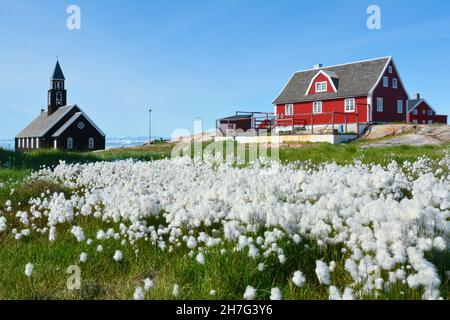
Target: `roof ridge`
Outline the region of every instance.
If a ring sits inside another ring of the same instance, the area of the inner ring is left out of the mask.
[[[303,70],[295,71],[294,74],[311,71],[315,71],[315,70],[319,71],[322,70],[336,67],[349,65],[361,63],[374,61],[386,59],[392,59],[393,56],[386,56],[382,57],[376,58],[352,62],[327,66],[320,68],[317,69],[313,68]]]

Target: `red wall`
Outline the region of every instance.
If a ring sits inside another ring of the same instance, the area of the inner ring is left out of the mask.
[[[387,68],[385,74],[382,76],[388,76],[389,80],[389,87],[387,88],[383,87],[383,78],[380,82],[377,87],[374,91],[372,101],[372,121],[377,122],[406,122],[407,120],[406,113],[407,115],[407,104],[408,96],[406,91],[403,85],[400,80],[398,72],[393,64],[391,62],[391,66],[393,67],[393,72],[389,74],[389,68]],[[377,98],[382,96],[384,103],[383,112],[377,112]],[[403,113],[401,114],[397,113],[397,100],[403,100]],[[393,78],[398,78],[398,88],[393,90],[392,86]]]
[[[318,75],[313,82],[313,83],[309,92],[309,94],[315,94],[316,92],[316,83],[319,82],[327,82],[327,90],[326,92],[330,93],[334,92],[333,86],[332,85],[329,80],[325,75],[321,73],[321,74]],[[323,92],[318,92],[321,93],[325,93]]]
[[[447,124],[447,116],[441,115],[436,115],[433,111],[433,115],[429,116],[428,113],[429,110],[432,110],[429,106],[424,100],[415,110],[419,110],[417,115],[415,115],[411,112],[409,113],[408,118],[408,122],[413,123],[416,119],[418,124],[428,124],[430,119],[431,120],[435,123],[443,123]]]
[[[313,102],[303,102],[301,103],[294,103],[294,116],[285,116],[285,106],[284,104],[276,106],[276,113],[279,118],[278,123],[277,121],[278,126],[291,126],[294,118],[294,125],[311,125],[311,115],[313,111]],[[327,124],[331,122],[333,117],[331,113],[334,111],[340,113],[334,115],[334,124],[345,124],[345,99],[336,99],[334,100],[328,100],[322,101],[322,114],[313,114],[313,120],[314,124]],[[367,122],[367,97],[361,97],[355,98],[356,108],[359,114],[358,122]],[[347,123],[356,123],[357,118],[355,113],[347,113]]]

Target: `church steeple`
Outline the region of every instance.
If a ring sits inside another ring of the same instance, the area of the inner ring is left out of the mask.
[[[63,106],[67,105],[67,92],[65,89],[65,78],[59,63],[59,61],[57,61],[52,75],[50,81],[50,88],[48,92],[48,115],[52,114],[58,109]]]

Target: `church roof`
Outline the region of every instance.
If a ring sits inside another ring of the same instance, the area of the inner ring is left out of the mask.
[[[75,121],[81,117],[83,117],[99,132],[102,136],[106,136],[105,135],[97,125],[80,109],[80,111],[76,113],[58,129],[52,136],[53,137],[58,137],[68,129]]]
[[[65,80],[65,78],[63,74],[62,70],[60,66],[59,61],[57,61],[56,65],[51,78],[50,80]]]
[[[23,138],[42,137],[71,111],[75,108],[79,109],[75,104],[70,106],[66,106],[58,108],[54,113],[49,116],[47,111],[41,112],[42,113],[15,137],[17,138]]]

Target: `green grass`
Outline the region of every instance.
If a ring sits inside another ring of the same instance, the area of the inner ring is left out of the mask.
[[[50,243],[46,235],[34,234],[17,242],[9,232],[7,236],[0,234],[0,299],[131,299],[136,286],[143,286],[143,279],[150,277],[155,281],[155,288],[148,293],[146,299],[171,299],[172,288],[175,283],[180,285],[180,299],[241,299],[247,285],[251,284],[258,289],[258,299],[268,299],[271,287],[279,286],[285,299],[328,299],[327,288],[316,281],[315,270],[315,260],[336,261],[338,271],[332,274],[332,281],[342,292],[350,276],[342,271],[346,256],[336,247],[321,249],[313,243],[308,243],[312,249],[305,250],[305,242],[297,245],[284,239],[281,244],[288,259],[282,267],[273,256],[262,273],[257,270],[258,261],[248,258],[246,252],[221,255],[219,251],[223,246],[212,249],[206,254],[206,266],[199,265],[194,258],[187,257],[187,249],[177,249],[172,253],[164,252],[143,241],[138,241],[134,247],[129,244],[123,246],[117,240],[96,241],[95,236],[98,229],[106,230],[113,226],[117,232],[118,226],[91,218],[77,217],[74,224],[83,227],[87,237],[94,240],[94,244],[78,243],[69,231],[70,225],[59,226],[57,242]],[[30,153],[19,153],[0,150],[0,205],[0,210],[5,210],[4,203],[9,199],[18,205],[13,209],[28,210],[27,200],[44,192],[63,192],[70,196],[71,191],[54,184],[29,182],[25,178],[43,165],[52,166],[63,160],[72,163],[79,163],[131,158],[148,161],[169,157],[173,144],[160,144],[153,147],[115,150],[93,153],[66,153],[51,151],[42,151]],[[386,164],[393,160],[398,162],[413,161],[422,156],[434,159],[442,158],[448,149],[449,145],[416,147],[405,146],[362,149],[360,142],[334,146],[326,144],[299,144],[280,149],[280,159],[286,162],[310,160],[314,163],[333,162],[346,164],[358,159],[365,163]],[[450,254],[447,250],[445,254],[432,253],[428,257],[437,267],[443,279],[447,279],[441,286],[443,297],[449,299],[450,285],[445,273],[450,267]],[[421,299],[422,290],[411,290],[400,284],[381,295],[378,299]],[[69,276],[66,271],[70,265],[77,265],[81,268],[82,290],[68,291],[65,284]],[[293,270],[302,270],[307,278],[307,285],[299,290],[291,281]],[[36,267],[31,280],[24,275],[25,264],[31,261]],[[113,261],[112,256],[118,248],[124,253],[124,260],[119,263]],[[88,260],[84,265],[78,261],[82,251],[88,253]],[[96,253],[96,246],[101,243],[104,247],[104,252]],[[211,289],[217,290],[217,297],[208,296]],[[161,216],[154,224],[164,223]],[[229,253],[233,249],[225,244]],[[140,255],[134,255],[137,248]],[[366,296],[370,300],[376,297]],[[13,213],[3,213],[7,216]]]

